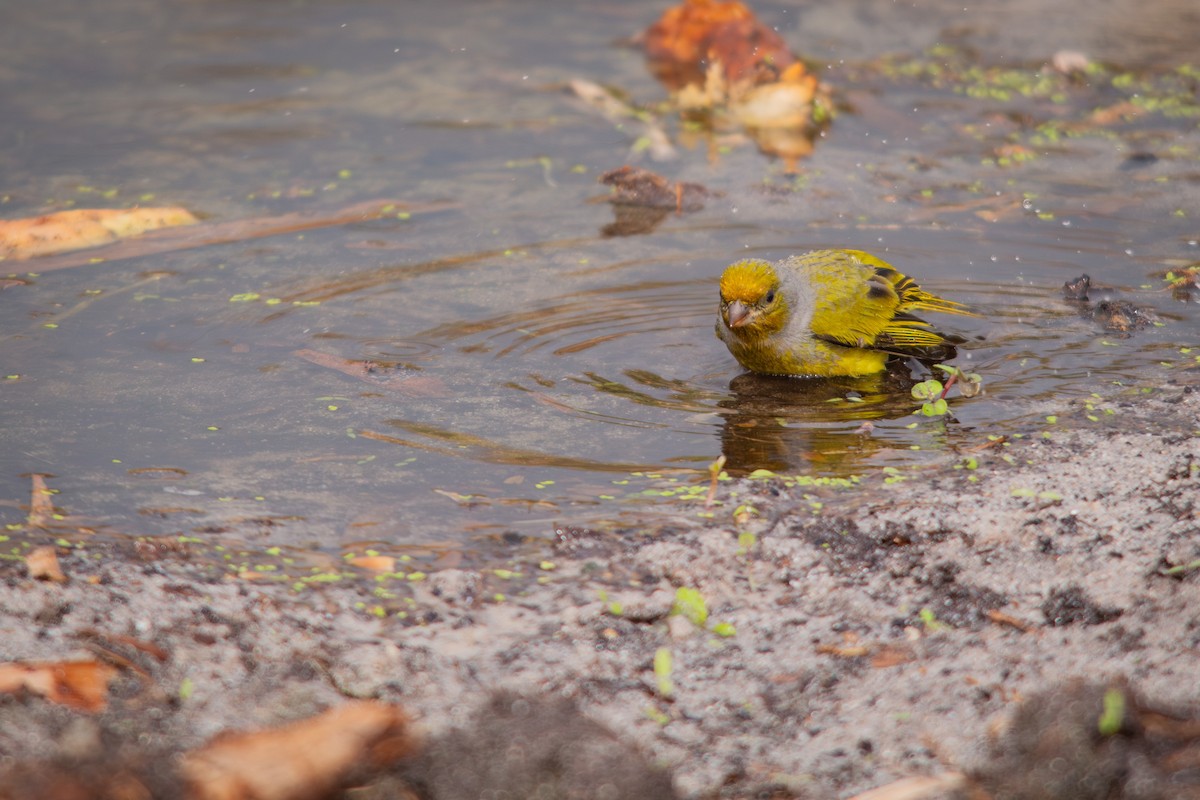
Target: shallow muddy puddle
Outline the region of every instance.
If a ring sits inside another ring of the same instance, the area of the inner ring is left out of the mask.
[[[709,465],[723,453],[733,475],[760,469],[837,480],[925,463],[1002,435],[1035,434],[1093,394],[1095,417],[1114,410],[1112,398],[1149,390],[1196,366],[1197,312],[1153,273],[1200,260],[1197,189],[1200,172],[1200,71],[1178,59],[1112,36],[1120,15],[1076,25],[1057,12],[1027,41],[993,40],[994,12],[910,12],[885,3],[844,4],[804,13],[777,3],[754,4],[798,52],[823,65],[844,109],[794,176],[748,142],[683,133],[678,158],[658,163],[634,148],[636,133],[599,117],[562,88],[573,77],[615,86],[646,105],[665,98],[636,51],[618,43],[655,20],[664,4],[340,4],[81,3],[62,0],[19,12],[21,36],[9,25],[0,65],[10,80],[0,127],[4,217],[32,216],[48,208],[177,203],[215,220],[342,208],[376,197],[417,204],[410,214],[297,234],[43,272],[35,261],[6,264],[0,323],[3,383],[0,515],[15,546],[45,534],[23,528],[31,473],[49,474],[64,537],[174,535],[236,547],[338,553],[368,549],[444,559],[446,551],[502,554],[520,539],[613,520],[636,524],[638,508],[668,496],[701,506]],[[747,377],[713,335],[717,275],[731,261],[749,255],[774,259],[817,247],[860,247],[887,259],[938,294],[969,304],[980,316],[934,320],[967,340],[956,363],[982,374],[985,394],[951,400],[952,418],[918,418],[906,389],[880,380],[825,383]],[[668,214],[636,235],[613,235],[614,212],[597,177],[628,162],[723,193],[695,214]],[[1115,297],[1155,311],[1159,323],[1129,336],[1103,328],[1062,297],[1061,285],[1085,272],[1094,279],[1093,298]],[[1093,65],[1071,76],[1047,66],[1058,50],[1083,49]],[[865,36],[879,52],[850,47]]]

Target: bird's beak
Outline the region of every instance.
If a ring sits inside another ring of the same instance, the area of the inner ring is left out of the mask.
[[[741,300],[735,300],[728,305],[726,313],[727,324],[731,328],[737,328],[749,322],[750,316],[750,310]]]

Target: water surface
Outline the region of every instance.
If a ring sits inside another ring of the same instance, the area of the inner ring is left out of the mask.
[[[1195,306],[1174,299],[1152,272],[1197,259],[1200,156],[1195,65],[1185,65],[1200,25],[1187,4],[994,4],[980,11],[949,4],[839,3],[806,10],[764,1],[754,8],[823,69],[845,109],[795,175],[739,138],[683,137],[678,159],[656,164],[634,147],[636,131],[614,127],[563,89],[576,76],[609,85],[648,105],[666,97],[625,40],[662,13],[662,3],[222,3],[55,0],[5,11],[0,66],[7,88],[0,102],[0,211],[12,218],[75,205],[182,204],[214,220],[340,208],[375,197],[439,204],[441,210],[258,240],[38,273],[36,262],[7,264],[0,333],[3,384],[0,516],[18,535],[33,473],[49,473],[66,535],[179,535],[295,549],[481,547],[619,515],[657,479],[700,484],[708,465],[724,452],[730,470],[846,476],[930,461],[990,435],[1034,430],[1071,400],[1174,381],[1195,358],[1180,350],[1198,339]],[[753,379],[742,372],[712,334],[716,275],[737,257],[777,258],[816,247],[860,247],[887,258],[937,293],[972,305],[982,316],[937,320],[968,339],[959,361],[984,375],[986,394],[953,403],[954,419],[916,421],[907,395],[880,381],[821,383]],[[629,162],[724,193],[698,213],[664,218],[641,234],[615,237],[599,174]],[[1163,324],[1128,338],[1103,331],[1060,298],[1060,284],[1087,271],[1108,293],[1156,310]],[[1063,48],[1080,49],[1101,67],[1069,79],[1045,65]],[[1099,122],[1092,114],[1151,95],[1175,100]],[[321,357],[373,362],[365,381],[321,364]],[[1039,20],[1014,32],[1005,14]],[[1124,37],[1131,7],[1139,23]]]

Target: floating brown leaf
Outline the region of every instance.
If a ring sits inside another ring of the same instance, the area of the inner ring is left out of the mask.
[[[734,83],[744,81],[757,82],[761,73],[767,71],[776,75],[796,61],[785,42],[775,31],[761,23],[747,6],[740,2],[718,2],[714,0],[686,0],[681,4],[669,9],[644,32],[643,45],[652,69],[658,78],[671,89],[678,90],[689,84],[705,83],[705,65],[720,62],[725,82]]]
[[[42,696],[53,702],[83,711],[94,712],[103,710],[107,702],[107,689],[110,681],[116,674],[115,667],[96,661],[68,661],[64,662],[20,662],[0,663],[0,693],[15,693],[26,691]]]
[[[322,797],[346,784],[358,770],[377,770],[411,754],[418,746],[406,715],[399,706],[369,702],[351,703],[287,726],[250,733],[226,734],[181,758],[180,770],[191,789],[191,800],[307,800]]]
[[[0,220],[0,258],[19,260],[93,247],[161,228],[195,224],[198,220],[190,211],[179,207],[112,209],[76,209],[57,212],[37,217],[14,220]]]
[[[762,151],[783,158],[789,172],[795,171],[797,161],[811,153],[817,132],[828,124],[833,112],[829,89],[791,52],[777,32],[760,22],[746,5],[735,1],[687,0],[668,11],[644,33],[642,40],[650,68],[671,91],[674,103],[684,114],[719,127],[725,116],[741,125]]]

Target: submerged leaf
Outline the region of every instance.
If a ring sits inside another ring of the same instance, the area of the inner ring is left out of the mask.
[[[12,220],[0,220],[0,258],[18,260],[94,247],[157,229],[195,224],[199,221],[189,210],[179,207],[108,209],[74,209],[31,218]]]

